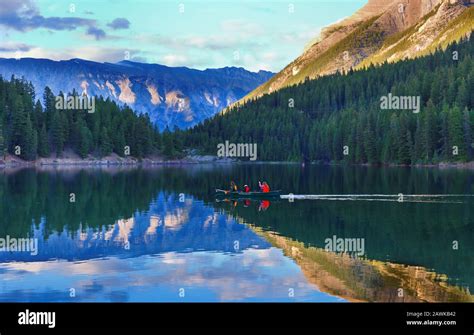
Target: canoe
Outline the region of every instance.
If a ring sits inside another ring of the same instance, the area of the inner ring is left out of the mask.
[[[250,199],[255,198],[262,199],[279,198],[281,194],[281,190],[277,190],[268,192],[237,192],[218,189],[216,189],[215,197],[228,198],[243,198]]]

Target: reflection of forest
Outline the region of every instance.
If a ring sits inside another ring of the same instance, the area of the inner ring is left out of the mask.
[[[450,285],[446,281],[446,277],[429,271],[422,267],[404,265],[386,262],[353,258],[347,255],[328,252],[320,248],[307,247],[302,243],[280,235],[251,226],[254,231],[268,241],[275,247],[282,249],[287,256],[295,260],[309,282],[317,286],[319,290],[352,301],[387,302],[474,302],[474,296],[466,289]]]
[[[106,227],[113,224],[118,220],[133,217],[134,213],[148,210],[150,203],[157,194],[160,188],[159,180],[148,179],[146,174],[142,172],[111,171],[107,173],[93,170],[68,170],[62,171],[50,170],[41,172],[29,169],[23,169],[13,173],[0,174],[0,235],[6,235],[22,237],[28,236],[32,230],[32,224],[38,225],[43,220],[45,237],[51,234],[65,231],[74,232],[80,229]],[[75,201],[71,203],[70,196],[73,192],[75,196]]]

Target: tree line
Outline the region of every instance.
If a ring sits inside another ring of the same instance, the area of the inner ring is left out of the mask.
[[[162,133],[154,126],[146,114],[137,115],[129,106],[119,106],[113,101],[99,97],[95,98],[95,113],[90,113],[85,109],[56,109],[56,97],[48,86],[44,89],[42,102],[35,99],[35,92],[32,84],[23,79],[13,77],[8,81],[0,77],[0,153],[4,159],[7,153],[14,155],[26,160],[34,160],[40,157],[61,157],[66,149],[72,150],[82,158],[92,155],[96,157],[102,157],[115,153],[122,157],[127,156],[141,158],[156,154],[162,154],[168,157],[174,157],[179,155],[171,138],[169,129]],[[73,91],[70,95],[78,97],[78,93]],[[63,92],[58,93],[63,96]]]
[[[297,161],[302,160],[331,162],[371,163],[420,164],[443,162],[463,162],[472,160],[474,153],[473,133],[474,129],[474,40],[464,39],[428,56],[376,66],[372,65],[363,70],[337,73],[312,80],[306,79],[303,83],[288,87],[237,106],[206,121],[186,132],[180,131],[173,133],[173,139],[188,148],[198,149],[201,153],[216,154],[217,144],[227,141],[238,143],[258,143],[258,160],[283,161]],[[381,98],[390,94],[399,97],[419,97],[421,106],[418,114],[410,110],[390,109],[381,109]]]
[[[258,143],[258,160],[277,161],[317,161],[328,162],[417,164],[472,161],[474,157],[474,59],[474,41],[466,39],[425,57],[368,67],[363,70],[329,75],[291,86],[234,107],[188,130],[166,130],[160,133],[146,114],[137,114],[128,106],[120,106],[109,99],[97,96],[94,114],[86,110],[56,109],[55,96],[47,86],[44,90],[42,102],[36,99],[32,83],[13,77],[8,81],[0,78],[0,153],[9,153],[32,161],[40,157],[61,157],[66,149],[71,149],[84,159],[89,155],[100,157],[113,153],[141,158],[156,154],[171,158],[182,157],[184,149],[196,149],[199,153],[217,155],[217,145],[226,141],[233,143]],[[398,97],[420,97],[420,109],[418,113],[409,110],[381,109],[381,98],[390,95]]]

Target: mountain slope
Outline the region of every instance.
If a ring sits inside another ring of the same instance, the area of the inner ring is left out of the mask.
[[[273,74],[265,71],[249,72],[242,68],[230,67],[218,69],[207,69],[203,71],[182,67],[170,67],[154,64],[146,64],[127,61],[123,61],[116,64],[108,63],[100,63],[78,59],[73,59],[65,61],[55,61],[44,59],[23,58],[18,60],[12,59],[0,59],[0,75],[7,79],[14,75],[18,77],[24,77],[34,85],[37,98],[41,98],[45,86],[49,86],[56,95],[61,91],[66,93],[75,90],[79,92],[87,91],[89,95],[97,96],[101,95],[122,104],[127,104],[139,113],[146,113],[150,115],[150,119],[162,129],[166,127],[172,129],[176,126],[180,128],[185,128],[194,125],[218,112],[225,107],[241,98],[253,89],[270,78]]]
[[[350,72],[346,74],[337,73],[287,87],[243,104],[231,107],[227,113],[220,114],[185,133],[184,143],[189,147],[199,149],[204,153],[215,154],[217,145],[228,140],[234,143],[255,143],[258,147],[257,159],[272,161],[344,161],[350,163],[400,164],[407,165],[447,162],[472,162],[474,158],[474,97],[471,93],[474,89],[474,38],[449,45],[444,51],[438,50],[430,55]],[[412,104],[383,105],[382,101],[388,97],[416,101]],[[459,59],[453,59],[453,52],[459,53]],[[291,98],[295,104],[288,104]]]
[[[307,47],[303,54],[268,81],[247,95],[241,102],[267,94],[284,87],[302,82],[308,77],[312,78],[333,73],[337,71],[345,72],[352,68],[359,69],[374,63],[392,62],[407,58],[412,58],[425,55],[439,47],[445,47],[450,43],[459,39],[472,31],[474,27],[474,8],[470,3],[474,0],[369,0],[368,4],[352,16],[323,30],[318,40]]]

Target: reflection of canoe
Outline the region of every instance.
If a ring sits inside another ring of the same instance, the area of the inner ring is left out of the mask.
[[[225,190],[217,189],[216,190],[215,197],[223,198],[242,199],[266,199],[279,198],[281,193],[281,191],[279,190],[267,192],[233,192]]]

